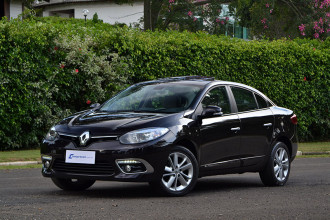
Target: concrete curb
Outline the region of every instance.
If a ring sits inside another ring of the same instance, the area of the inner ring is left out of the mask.
[[[309,155],[319,155],[330,154],[330,151],[322,152],[307,152],[297,151],[297,152],[296,156]]]

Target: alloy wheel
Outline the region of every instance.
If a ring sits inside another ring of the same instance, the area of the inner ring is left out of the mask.
[[[193,165],[191,161],[188,156],[180,152],[173,152],[168,156],[168,160],[166,165],[162,179],[162,182],[164,186],[168,189],[172,191],[181,191],[188,187],[191,182],[193,178],[194,170]]]
[[[287,151],[283,148],[281,147],[279,148],[278,148],[275,154],[274,161],[274,174],[278,181],[284,181],[286,178],[288,174],[289,170],[289,159]]]

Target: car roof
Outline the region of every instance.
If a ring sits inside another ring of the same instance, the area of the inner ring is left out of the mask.
[[[150,81],[142,82],[135,85],[138,85],[164,83],[180,83],[196,85],[203,86],[208,90],[210,88],[217,85],[228,85],[240,87],[247,89],[248,89],[261,95],[269,101],[274,105],[275,105],[267,96],[258,90],[250,86],[240,83],[228,81],[216,80],[215,81],[214,77],[200,76],[194,75],[196,76],[184,76],[174,77],[162,78]]]
[[[162,78],[150,81],[149,81],[138,83],[138,85],[149,84],[164,83],[168,83],[173,82],[194,84],[199,85],[203,85],[205,86],[209,84],[209,86],[218,85],[234,85],[243,87],[248,88],[255,91],[259,92],[261,92],[251,87],[244,84],[234,82],[218,80],[215,80],[214,77],[200,76],[180,76],[178,77],[174,77]]]
[[[210,82],[214,81],[214,77],[195,76],[180,76],[178,77],[174,77],[162,78],[150,81],[149,81],[138,83],[138,85],[148,84],[167,83],[176,82],[181,83],[190,83],[198,85],[205,85],[210,83]]]

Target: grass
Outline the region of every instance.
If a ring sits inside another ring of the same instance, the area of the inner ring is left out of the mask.
[[[40,168],[40,169],[42,168],[42,164],[32,164],[28,165],[21,165],[23,166],[17,165],[12,165],[4,166],[0,166],[0,170],[4,170],[19,169],[25,169],[36,168]]]
[[[0,152],[0,162],[5,162],[24,161],[40,161],[40,150],[38,149],[34,150],[29,150],[11,151],[6,151]]]
[[[305,143],[299,143],[298,146],[298,151],[307,152],[325,152],[330,151],[330,142],[309,142]]]

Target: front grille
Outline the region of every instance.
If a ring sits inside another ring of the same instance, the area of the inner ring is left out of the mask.
[[[77,148],[83,147],[87,147],[89,145],[95,142],[99,142],[113,140],[117,140],[118,138],[118,136],[117,135],[101,136],[91,136],[89,140],[88,140],[86,145],[82,146],[80,145],[79,136],[63,133],[59,133],[60,138],[66,140],[73,142]]]
[[[56,159],[52,167],[53,170],[59,172],[71,173],[78,174],[99,175],[110,175],[114,174],[114,169],[112,165],[108,162],[96,162],[96,164],[85,164],[67,163],[62,159]]]

